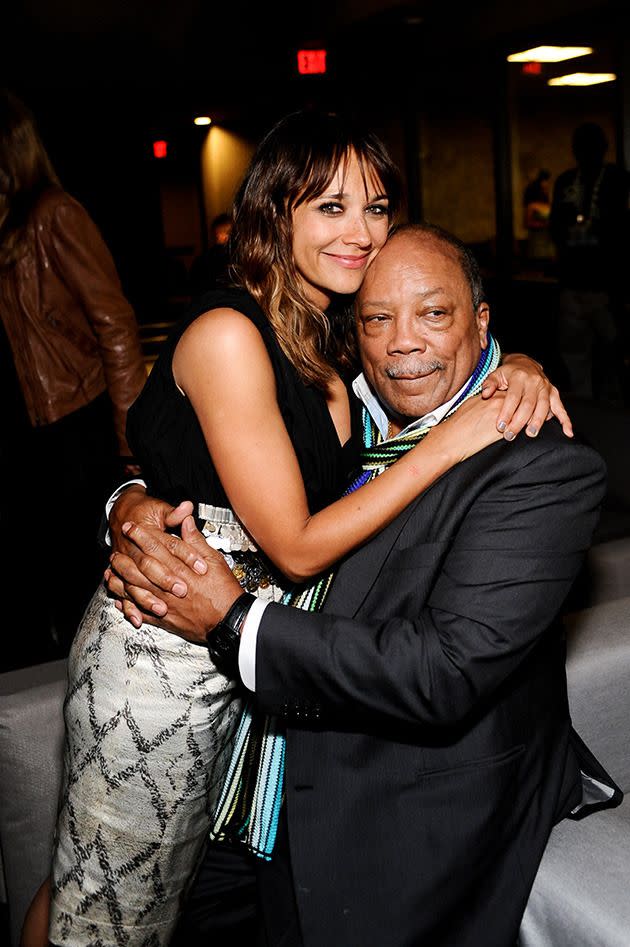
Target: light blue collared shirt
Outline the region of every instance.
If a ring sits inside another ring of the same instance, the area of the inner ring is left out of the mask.
[[[355,394],[366,408],[376,425],[383,439],[387,438],[389,423],[389,418],[379,399],[367,381],[362,372],[353,382],[352,386]],[[411,422],[395,436],[399,437],[423,427],[432,427],[442,421],[470,381],[470,377],[454,396],[446,403],[437,407],[431,412]]]

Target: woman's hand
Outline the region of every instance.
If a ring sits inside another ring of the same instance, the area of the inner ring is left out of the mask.
[[[506,440],[512,440],[524,428],[528,436],[535,437],[539,432],[544,422],[553,416],[559,421],[566,436],[573,437],[572,424],[560,398],[558,390],[548,379],[539,364],[527,356],[519,354],[510,354],[505,357],[501,366],[488,376],[482,388],[482,398],[489,399],[498,391],[505,391],[506,394],[497,419],[497,429]]]
[[[504,439],[505,435],[498,430],[497,418],[508,395],[503,390],[496,390],[493,398],[484,400],[480,397],[472,397],[463,402],[456,412],[432,429],[425,440],[430,443],[435,451],[442,451],[450,458],[449,465],[460,462],[492,444]],[[422,441],[417,449],[422,450]]]

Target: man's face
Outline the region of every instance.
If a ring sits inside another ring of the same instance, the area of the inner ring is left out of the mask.
[[[390,414],[395,430],[400,430],[412,420],[430,412],[453,397],[473,371],[487,342],[488,307],[484,302],[474,311],[469,286],[454,249],[430,235],[404,233],[391,238],[369,267],[357,300],[358,339],[365,376]]]

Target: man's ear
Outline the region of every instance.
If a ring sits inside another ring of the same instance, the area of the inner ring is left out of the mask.
[[[481,348],[485,350],[489,341],[487,340],[490,313],[489,305],[485,302],[481,302],[477,308],[476,315],[476,320]]]

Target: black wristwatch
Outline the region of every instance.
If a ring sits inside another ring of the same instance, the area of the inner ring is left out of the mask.
[[[240,631],[253,602],[255,601],[255,597],[252,593],[244,592],[235,601],[221,621],[207,633],[206,639],[210,656],[217,669],[227,676],[235,679],[239,679],[238,659],[240,640]]]

